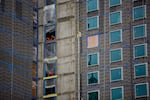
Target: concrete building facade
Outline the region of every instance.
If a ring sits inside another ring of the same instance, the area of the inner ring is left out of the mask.
[[[39,100],[84,100],[149,100],[149,81],[150,83],[149,74],[149,50],[150,50],[149,43],[150,9],[150,1],[148,0],[79,0],[39,0],[39,60],[38,58],[39,71],[38,92]]]
[[[77,34],[78,34],[76,21],[77,19],[76,13],[77,13],[76,7],[77,5],[75,0],[39,0],[39,7],[38,5],[39,13],[39,24],[38,22],[39,28],[39,32],[38,51],[39,49],[38,55],[39,53],[38,64],[39,68],[38,69],[38,100],[77,100],[78,90],[77,75],[77,64],[80,65],[77,63],[79,56],[77,50],[78,50],[77,45],[80,42],[77,42],[78,39]]]
[[[33,51],[33,22],[32,13],[33,15],[32,1],[30,0],[0,0],[0,100],[31,100],[32,98],[32,71]]]

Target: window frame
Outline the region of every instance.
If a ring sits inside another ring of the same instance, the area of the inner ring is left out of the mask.
[[[97,53],[89,53],[87,56],[87,67],[91,67],[94,66],[99,65],[99,52],[95,52]],[[88,64],[88,56],[90,55],[94,55],[92,54],[97,54],[97,64],[89,65]]]
[[[138,44],[133,46],[133,55],[134,59],[138,58],[147,57],[147,43],[142,43],[144,44]],[[145,54],[146,55],[142,56],[135,57],[135,47],[138,46],[143,46],[141,45],[145,45]]]
[[[135,64],[134,67],[134,78],[139,78],[148,76],[148,63],[141,63],[139,64]],[[136,71],[135,70],[136,68],[135,67],[139,65],[143,65],[144,64],[146,68],[146,75],[136,76]]]
[[[123,39],[122,38],[122,29],[119,29],[111,31],[109,33],[109,44],[121,43]],[[116,31],[120,31],[120,41],[112,42],[111,41],[111,32],[115,32]]]
[[[87,100],[89,100],[89,95],[88,94],[94,92],[98,92],[98,100],[100,100],[100,91],[98,90],[91,90],[93,91],[88,91],[87,93]]]
[[[139,25],[133,26],[133,38],[134,40],[146,37],[147,35],[147,24],[141,24]],[[136,37],[135,39],[135,35],[134,28],[139,27],[141,26],[144,26],[145,28],[145,32],[144,36],[140,37]]]
[[[87,75],[87,86],[96,85],[100,83],[100,79],[99,78],[100,78],[99,71],[91,71],[93,72],[88,72]],[[88,74],[92,74],[90,73],[97,73],[98,74],[98,82],[96,83],[88,84]]]
[[[117,48],[115,49],[111,49],[109,52],[109,58],[110,60],[109,59],[110,63],[118,62],[123,60],[123,48]],[[111,51],[115,51],[113,50],[121,50],[121,59],[120,60],[112,61],[111,60]]]
[[[86,20],[86,29],[87,31],[97,29],[99,28],[99,16],[91,16],[93,17],[88,17]],[[88,28],[88,23],[89,21],[88,20],[92,18],[97,18],[97,27],[92,28]]]
[[[46,77],[44,78],[48,77],[52,77],[57,75],[56,72],[56,61],[52,61],[48,62],[45,62],[44,65],[44,70],[43,77]],[[48,76],[50,75],[46,76],[47,72],[47,68],[50,67],[47,65],[52,64],[53,64],[52,68],[53,67],[52,69],[54,73],[54,75]]]
[[[88,10],[88,0],[86,0],[86,12],[88,13],[94,11],[99,10],[99,0],[97,0],[97,8],[93,10]]]
[[[124,87],[122,86],[118,86],[120,87],[114,87],[110,88],[110,100],[112,100],[112,90],[115,89],[121,88],[122,90],[122,99],[120,100],[124,100]]]
[[[43,80],[43,96],[51,95],[52,94],[56,94],[57,93],[56,82],[56,78],[52,78],[54,79],[47,79]],[[55,89],[55,93],[53,93],[47,94],[46,91],[47,88],[54,88]],[[46,86],[46,81],[52,81],[52,84],[54,81],[54,84],[49,86]],[[54,95],[54,97],[55,97],[55,96]]]
[[[47,58],[52,58],[56,57],[56,50],[57,46],[56,48],[57,45],[55,41],[50,42],[45,44],[44,55],[45,53],[44,57]],[[50,50],[49,51],[49,49],[50,49]]]
[[[110,82],[114,82],[123,80],[123,67],[118,67],[116,68],[111,68],[110,71]],[[121,79],[113,80],[111,78],[111,71],[116,69],[121,69]]]
[[[109,1],[109,5],[110,9],[112,7],[118,6],[122,4],[122,0],[120,0],[120,4],[110,5],[110,0]]]
[[[110,12],[109,15],[109,25],[115,25],[122,24],[122,11],[120,10],[118,11]],[[120,22],[118,23],[111,24],[110,18],[111,20],[110,16],[111,14],[118,13],[119,11],[120,15]]]
[[[133,7],[132,12],[132,17],[133,21],[139,20],[142,19],[147,18],[147,10],[145,9],[147,9],[146,5],[143,5],[139,6]],[[134,13],[136,11],[133,11],[137,8],[141,8],[139,7],[144,7],[144,17],[140,18],[136,18],[135,20],[134,16],[135,18]]]
[[[134,91],[135,98],[148,97],[149,95],[149,83],[139,83],[134,85],[134,89],[135,93]],[[147,89],[146,87],[147,91],[147,95],[141,96],[136,96],[136,86],[141,85],[145,85],[146,84]]]

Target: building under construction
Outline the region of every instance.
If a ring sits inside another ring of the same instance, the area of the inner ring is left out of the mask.
[[[77,59],[79,56],[77,50],[79,51],[77,46],[79,42],[78,38],[77,37],[78,32],[77,29],[77,14],[76,16],[78,10],[76,9],[77,4],[75,0],[39,0],[38,3],[38,13],[39,17],[38,28],[39,32],[38,49],[38,55],[39,53],[38,60],[38,100],[77,100],[77,95],[79,88],[77,77],[79,75],[77,71],[77,67],[75,67],[80,65],[77,63]]]
[[[41,54],[39,57],[39,65],[40,67],[38,72],[39,74],[38,95],[41,99],[50,100],[92,100],[146,100],[150,99],[149,94],[149,81],[150,83],[149,74],[149,48],[149,41],[150,33],[149,35],[150,17],[150,0],[45,0],[45,3],[43,0],[39,0],[39,54]]]
[[[149,100],[149,86],[150,80],[149,76],[150,72],[149,66],[150,66],[149,56],[150,48],[150,2],[149,0],[33,0],[33,2],[29,0],[0,0],[0,100],[76,100]]]

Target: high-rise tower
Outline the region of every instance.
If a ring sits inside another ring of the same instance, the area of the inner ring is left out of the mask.
[[[150,1],[148,0],[80,0],[80,5],[79,9],[80,13],[79,19],[80,27],[80,32],[82,33],[81,61],[81,97],[85,100],[146,100],[150,99],[149,94],[149,85],[150,81],[149,77],[150,71],[149,65],[150,55],[149,51],[150,51],[149,39],[150,35],[150,5],[149,7]]]
[[[39,100],[76,100],[77,98],[77,92],[79,88],[77,84],[77,76],[80,74],[77,74],[77,59],[79,56],[77,51],[78,49],[77,43],[79,43],[77,36],[78,31],[77,30],[76,18],[77,20],[76,0],[39,0],[39,44],[38,48],[39,52],[39,57],[38,62],[39,60],[38,67],[39,65],[38,72],[38,92]]]
[[[31,100],[32,96],[32,71],[33,51],[33,20],[32,0],[0,0],[0,100]]]

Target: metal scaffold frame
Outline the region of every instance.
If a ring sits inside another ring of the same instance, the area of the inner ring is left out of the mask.
[[[43,55],[44,53],[43,72],[43,99],[46,100],[49,98],[54,98],[52,99],[56,100],[57,94],[57,82],[56,84],[57,76],[57,68],[56,70],[57,65],[56,64],[57,61],[56,48],[57,50],[56,45],[56,0],[51,4],[46,5],[46,0],[44,0],[44,20],[43,18],[44,22],[44,51]],[[54,9],[53,7],[54,5]],[[47,17],[48,16],[50,17]]]
[[[33,47],[35,48],[35,52],[34,50],[35,54],[35,57],[34,55],[35,59],[34,60],[36,61],[33,61],[33,64],[35,64],[35,68],[37,69],[32,69],[33,72],[35,72],[35,77],[32,76],[32,81],[35,81],[36,85],[36,87],[35,91],[32,90],[33,93],[34,91],[36,95],[32,96],[32,100],[38,100],[38,40],[39,36],[38,31],[38,0],[36,0],[36,2],[37,3],[33,4],[33,10],[35,14],[34,18],[35,16],[35,19],[33,19],[33,28],[35,33],[33,34],[35,34]]]

